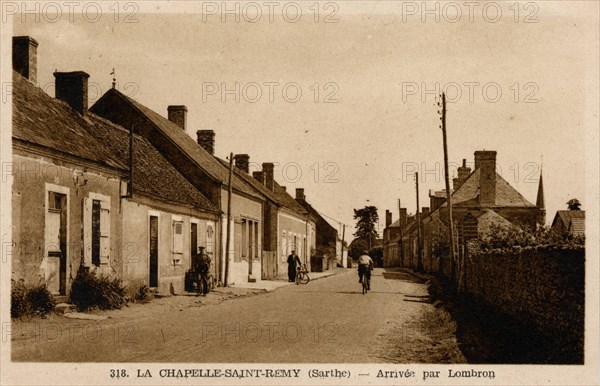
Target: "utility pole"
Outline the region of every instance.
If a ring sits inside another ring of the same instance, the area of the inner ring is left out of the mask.
[[[398,201],[399,217],[399,248],[400,266],[404,266],[403,245],[403,230],[402,215],[401,204],[401,200],[399,197]]]
[[[444,162],[445,176],[446,198],[448,213],[448,229],[450,245],[450,256],[452,263],[452,277],[455,273],[456,259],[453,221],[451,196],[449,171],[448,160],[447,134],[446,127],[446,102],[445,93],[442,93],[441,127],[443,135]]]
[[[417,266],[417,270],[422,271],[422,262],[423,258],[422,253],[422,242],[421,221],[419,207],[419,181],[418,172],[415,173],[416,191],[416,217],[417,225],[418,245]]]
[[[228,194],[227,217],[227,232],[226,239],[225,266],[224,283],[224,287],[228,287],[229,263],[229,254],[231,242],[231,212],[232,190],[232,184],[233,164],[233,160],[234,154],[231,152],[230,154],[228,186]]]
[[[342,233],[341,250],[341,254],[340,258],[343,266],[344,264],[344,245],[345,233],[345,229],[346,225],[345,224],[341,224],[343,225],[342,229]],[[346,266],[342,267],[345,268],[346,268]]]

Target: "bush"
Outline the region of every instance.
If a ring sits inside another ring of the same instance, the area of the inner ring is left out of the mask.
[[[42,283],[31,287],[28,287],[23,280],[16,281],[11,279],[12,286],[11,289],[11,315],[13,318],[17,318],[27,315],[34,315],[32,314],[44,315],[52,311],[55,306],[55,302],[51,293],[48,291],[46,283]]]
[[[143,284],[139,288],[137,292],[135,293],[134,297],[134,301],[137,302],[147,302],[151,301],[154,297],[153,293],[147,285]]]
[[[123,287],[121,280],[115,277],[111,277],[104,275],[97,276],[86,268],[82,268],[73,282],[71,289],[70,300],[77,307],[78,311],[84,311],[98,308],[104,310],[119,308],[126,302],[125,286]]]

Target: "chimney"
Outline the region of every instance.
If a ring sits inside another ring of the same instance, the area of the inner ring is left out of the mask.
[[[477,151],[474,153],[475,157],[475,170],[480,169],[480,190],[479,201],[481,206],[491,206],[495,205],[496,199],[496,151]]]
[[[304,192],[304,188],[296,188],[296,200],[305,200],[306,198]]]
[[[18,36],[12,38],[13,47],[12,56],[13,69],[24,77],[28,79],[33,83],[36,83],[37,79],[37,52],[38,42],[34,39],[28,36]]]
[[[265,185],[264,174],[262,171],[254,171],[253,174],[252,173],[254,179],[255,179],[263,185]]]
[[[168,108],[168,120],[176,124],[185,131],[187,122],[187,107],[184,105],[169,105]]]
[[[249,155],[247,154],[236,154],[234,157],[235,166],[246,173],[249,174]]]
[[[403,228],[407,225],[407,209],[405,208],[400,208],[400,216],[399,220],[400,224],[400,227]]]
[[[55,97],[66,102],[75,110],[82,114],[88,109],[88,82],[89,74],[82,71],[76,71],[74,72],[54,72],[55,82]]]
[[[215,136],[215,132],[212,130],[197,130],[197,140],[198,144],[208,152],[214,156]]]
[[[458,177],[454,178],[453,181],[453,190],[455,191],[459,189],[466,180],[470,174],[471,173],[471,169],[470,168],[466,166],[466,159],[463,159],[463,161],[462,166],[457,169],[458,173]]]
[[[430,212],[430,208],[428,207],[422,207],[422,211],[421,209],[422,214],[422,218],[426,218],[424,217],[428,216],[429,212]]]
[[[389,228],[392,223],[392,213],[388,210],[386,210],[386,218],[385,222],[386,226],[384,227]]]
[[[274,164],[272,163],[263,163],[262,166],[263,171],[264,175],[265,185],[269,190],[274,191]]]

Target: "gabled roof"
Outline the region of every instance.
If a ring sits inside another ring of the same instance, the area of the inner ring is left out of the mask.
[[[563,223],[565,228],[568,229],[573,219],[585,219],[585,210],[558,210],[552,222],[552,226],[555,226],[556,222],[560,219]]]
[[[51,97],[19,74],[13,71],[13,115],[12,120],[13,124],[12,137],[15,139],[90,161],[109,167],[127,171],[127,163],[122,162],[98,143],[96,139],[87,134],[95,129],[95,123],[91,121],[74,110],[65,102]]]
[[[188,205],[200,210],[216,213],[220,211],[164,158],[157,149],[152,146],[146,139],[139,135],[134,135],[133,148],[133,181],[134,196],[136,192],[168,202]],[[110,151],[113,156],[123,162],[128,164],[129,152],[129,131],[111,122],[92,113],[87,113],[88,118],[94,123],[94,129],[89,131],[89,135],[94,137],[102,146]]]
[[[469,175],[467,179],[451,196],[453,206],[472,207],[479,207],[480,169],[477,169]],[[494,206],[499,207],[536,207],[526,199],[504,179],[498,174],[496,174],[496,200]],[[444,202],[440,207],[446,207],[448,203]]]
[[[492,210],[487,210],[481,214],[477,218],[477,229],[479,234],[486,235],[490,234],[493,226],[500,226],[510,228],[517,227],[506,219]]]
[[[216,157],[208,152],[198,144],[181,128],[174,123],[147,107],[123,94],[115,89],[109,89],[94,105],[90,110],[102,116],[105,116],[99,110],[98,106],[105,103],[112,104],[126,103],[143,115],[162,133],[178,147],[199,167],[206,172],[209,176],[222,185],[228,185],[228,179],[229,173],[228,168],[221,163]],[[232,180],[232,188],[237,191],[247,194],[254,197],[263,199],[263,196],[259,194],[235,173]]]
[[[308,214],[307,210],[302,206],[289,194],[287,192],[282,186],[275,182],[274,185],[274,192],[278,199],[282,204],[286,208],[304,216]]]

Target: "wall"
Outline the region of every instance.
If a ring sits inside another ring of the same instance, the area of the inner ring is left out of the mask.
[[[507,315],[523,323],[526,328],[531,328],[554,343],[555,351],[560,355],[571,358],[579,356],[583,359],[585,256],[584,249],[543,248],[533,248],[511,253],[501,252],[472,255],[467,258],[466,290],[469,295],[499,312]]]
[[[308,222],[302,218],[280,209],[278,213],[278,254],[279,258],[278,265],[278,276],[287,276],[288,269],[287,258],[292,250],[296,250],[296,252],[303,264],[306,264],[308,270],[311,270],[310,258],[310,254],[312,246],[311,241],[312,237],[310,231],[307,233],[307,228],[315,227],[314,223]],[[297,245],[293,245],[294,236],[296,237]]]
[[[240,223],[242,217],[258,220],[259,224],[258,228],[259,232],[258,238],[259,242],[258,250],[260,255],[252,261],[252,268],[253,278],[260,282],[261,278],[261,268],[262,246],[263,238],[262,234],[264,225],[263,218],[263,203],[257,200],[248,198],[234,192],[231,201],[233,219],[231,229],[231,243],[228,255],[229,261],[229,269],[228,284],[236,284],[247,283],[249,278],[249,263],[247,259],[242,260],[236,251],[238,251],[241,240],[241,235],[237,230],[236,223]],[[223,237],[222,242],[223,251],[226,251],[227,219],[225,214],[221,220]],[[227,201],[228,191],[222,188],[221,193],[221,201],[223,205],[223,210],[227,212]],[[225,268],[225,261],[223,261],[223,276]]]
[[[191,263],[191,222],[198,223],[197,245],[207,247],[207,225],[210,221],[192,216],[172,213],[144,203],[145,199],[134,195],[134,199],[123,201],[123,229],[127,230],[123,236],[123,243],[125,252],[123,262],[123,280],[130,290],[134,291],[143,285],[149,285],[149,219],[150,215],[159,217],[158,291],[163,294],[170,294],[172,288],[175,294],[180,294],[184,292],[185,272],[192,268]],[[183,221],[183,254],[179,264],[174,264],[172,251],[173,237],[173,223],[175,219]],[[212,273],[216,275],[216,255],[218,251],[217,244],[213,249],[211,269]],[[217,230],[213,221],[213,229],[215,233],[215,243]]]
[[[68,295],[73,280],[77,274],[83,254],[82,219],[83,199],[89,197],[90,193],[97,193],[110,197],[110,261],[108,266],[104,266],[102,270],[111,274],[122,275],[122,253],[120,207],[120,179],[114,174],[95,170],[89,166],[85,167],[67,161],[42,156],[15,149],[13,154],[14,170],[12,194],[13,251],[12,258],[12,275],[15,280],[22,279],[31,284],[37,284],[42,278],[47,279],[48,267],[45,263],[46,248],[45,225],[47,209],[46,185],[57,186],[58,193],[66,193],[68,197],[67,230],[67,264],[66,287]]]

